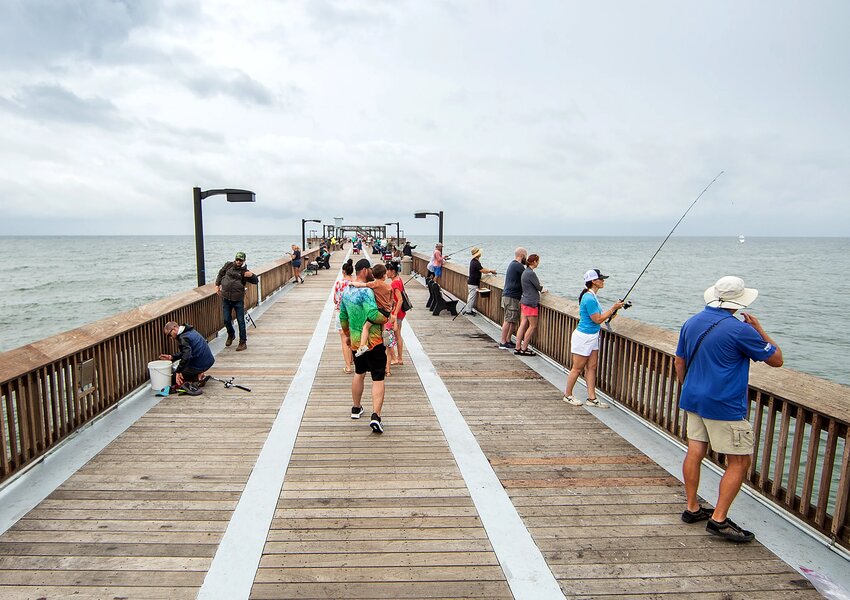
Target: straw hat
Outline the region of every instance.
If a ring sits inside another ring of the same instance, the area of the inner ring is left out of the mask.
[[[473,258],[477,258],[481,256],[482,252],[479,248],[475,247],[471,249],[471,253]]]
[[[737,309],[745,308],[751,304],[758,296],[758,290],[751,288],[746,288],[742,279],[735,276],[724,276],[717,281],[714,285],[706,289],[704,293],[704,300],[707,305],[713,307]]]

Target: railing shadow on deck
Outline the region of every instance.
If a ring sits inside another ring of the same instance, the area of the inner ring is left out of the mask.
[[[87,423],[117,405],[118,401],[148,381],[147,365],[170,345],[176,351],[176,343],[165,338],[161,330],[168,320],[190,324],[209,340],[222,328],[221,301],[214,284],[207,284],[33,343],[0,354],[0,484],[26,468]],[[285,257],[253,270],[259,277],[259,285],[249,285],[245,297],[245,309],[254,308],[293,278],[291,257]],[[317,256],[318,248],[303,252],[304,259],[309,261]]]
[[[750,488],[827,536],[845,550],[850,549],[850,525],[848,521],[850,502],[850,444],[848,440],[850,417],[850,388],[786,368],[775,369],[756,363],[751,369],[749,387],[750,417],[755,433],[755,451],[746,482]],[[673,365],[677,334],[618,315],[611,332],[601,330],[597,387],[645,420],[686,444],[686,415],[679,407],[679,389]],[[541,299],[538,327],[533,344],[538,351],[567,369],[570,364],[570,339],[578,320],[578,303],[546,293]],[[481,287],[490,289],[490,296],[477,298],[475,310],[498,324],[502,323],[501,293],[504,282],[501,278],[491,277],[483,279]],[[463,300],[467,294],[467,266],[446,263],[438,281],[445,290]],[[418,252],[414,254],[413,271],[425,276],[429,256]],[[708,459],[723,468],[723,456],[711,452]]]

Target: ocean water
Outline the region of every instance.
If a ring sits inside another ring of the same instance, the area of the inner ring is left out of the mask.
[[[723,275],[738,275],[761,293],[750,310],[783,349],[786,366],[850,386],[850,316],[841,303],[850,295],[850,238],[749,238],[742,244],[735,238],[673,237],[669,240],[630,295],[634,305],[626,315],[676,332],[686,318],[703,308],[702,292]],[[194,239],[190,236],[70,237],[0,237],[0,294],[0,351],[5,351],[195,286]],[[593,267],[610,276],[600,298],[604,305],[625,294],[662,241],[663,237],[578,237],[446,236],[444,250],[457,263],[466,265],[470,257],[469,245],[483,249],[482,264],[503,273],[518,245],[542,256],[538,274],[544,287],[552,293],[575,299],[583,286],[582,273]],[[247,252],[249,266],[258,267],[285,254],[300,235],[251,237],[209,236],[205,239],[207,282],[213,281],[219,267],[239,250]],[[423,236],[411,238],[418,251],[429,252],[437,239]]]

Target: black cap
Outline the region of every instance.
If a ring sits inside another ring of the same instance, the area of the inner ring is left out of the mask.
[[[365,258],[361,258],[363,259],[358,260],[354,267],[356,272],[360,272],[362,270],[367,268],[371,268],[371,264],[369,260]]]

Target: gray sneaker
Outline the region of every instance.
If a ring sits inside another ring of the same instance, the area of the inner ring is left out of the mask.
[[[609,408],[609,404],[601,401],[596,398],[592,399],[588,398],[585,405],[589,407],[604,408]]]
[[[565,396],[563,397],[563,401],[569,404],[576,406],[581,406],[583,405],[583,401],[571,395],[569,396]]]

